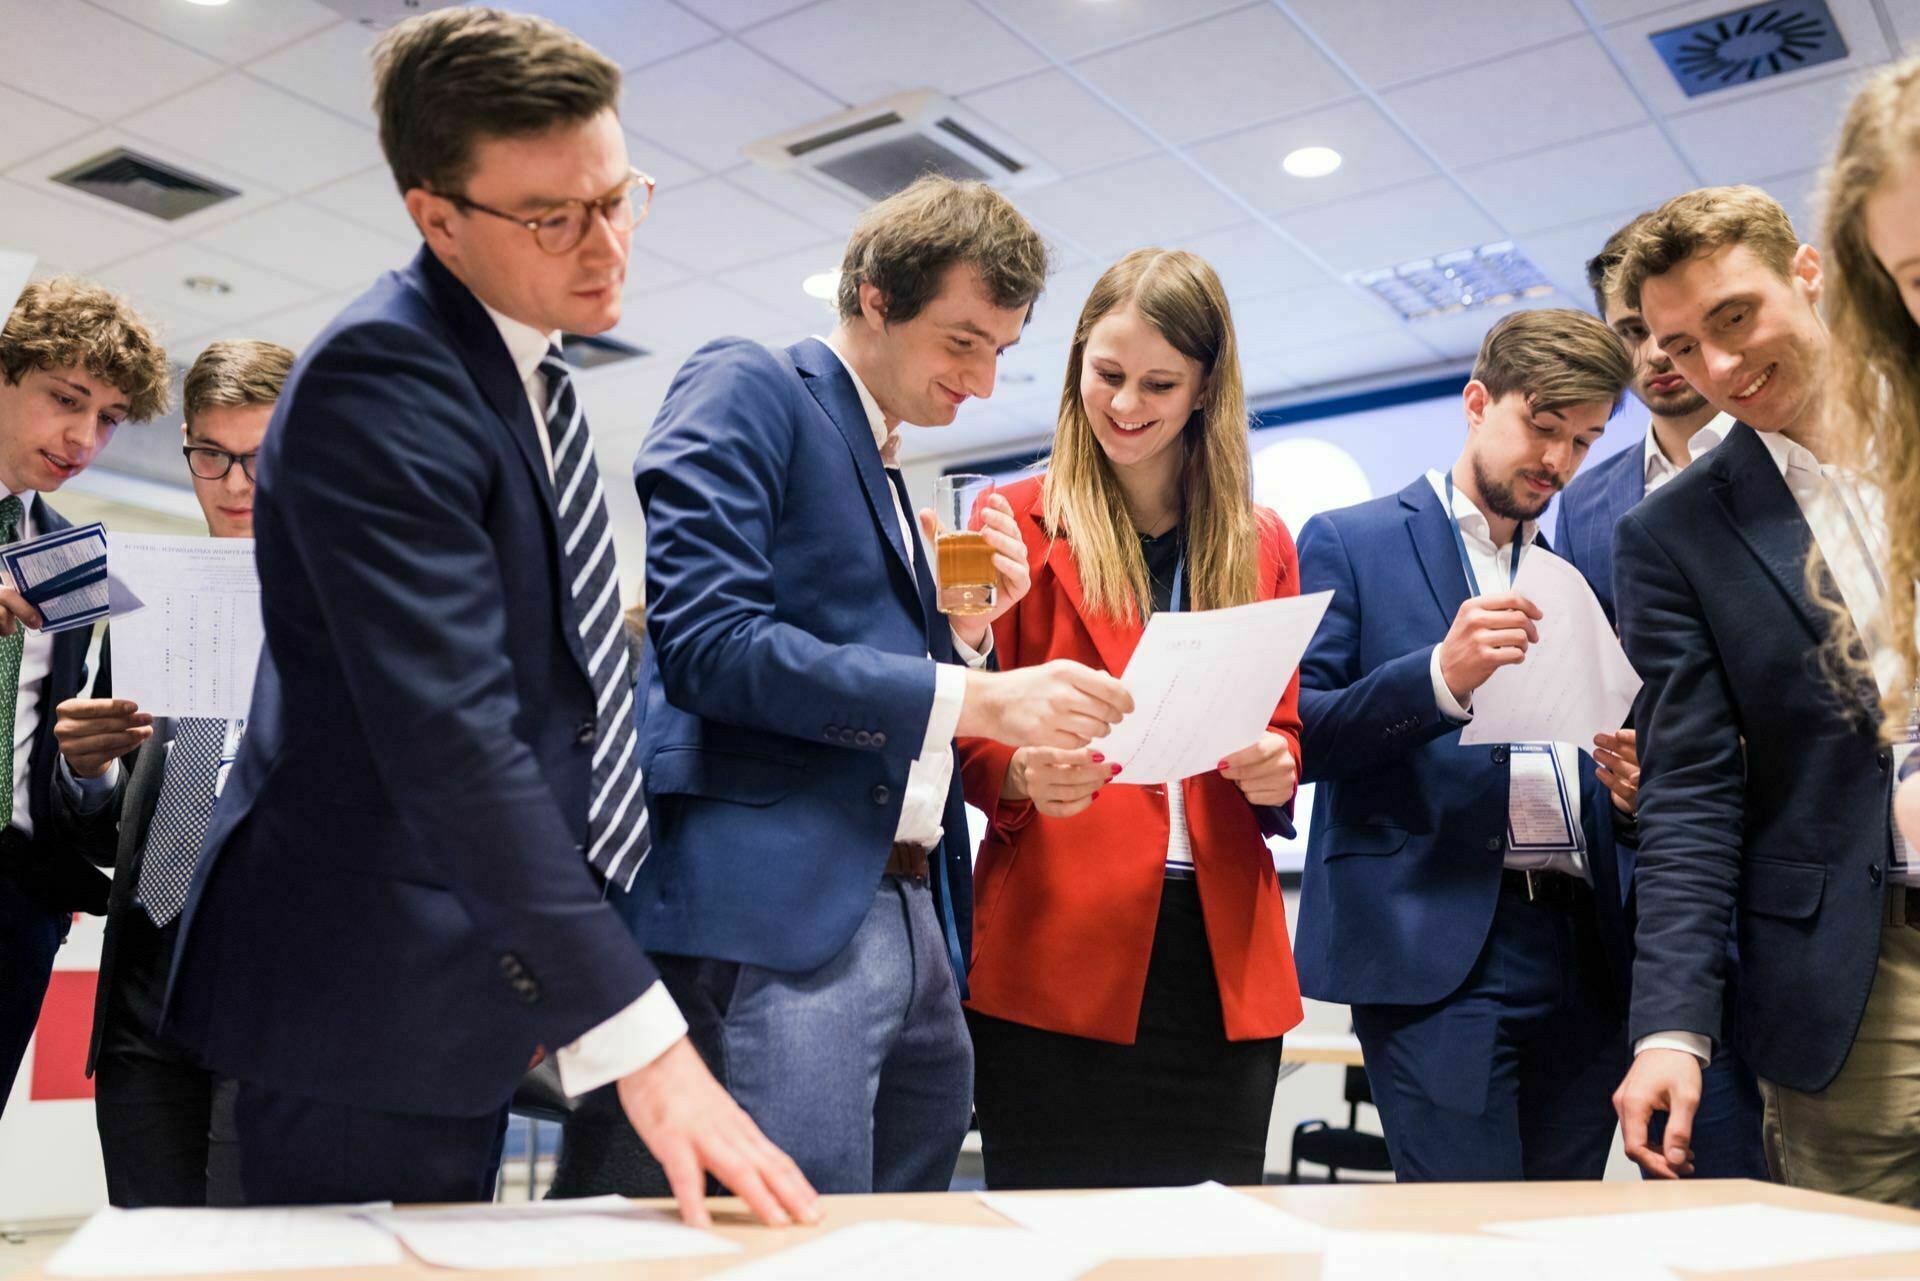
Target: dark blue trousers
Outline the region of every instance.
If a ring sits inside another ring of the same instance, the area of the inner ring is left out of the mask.
[[[4,1111],[41,1010],[54,958],[71,925],[71,913],[51,910],[4,871],[0,869],[0,1112]]]
[[[1525,1179],[1599,1179],[1606,1166],[1616,1122],[1610,1098],[1628,1066],[1623,1012],[1613,994],[1590,903],[1564,905],[1503,888],[1485,949],[1461,987],[1441,1002],[1422,1006],[1356,1005],[1352,1013],[1398,1181],[1511,1181]]]
[[[393,1113],[310,1099],[242,1080],[234,1103],[240,1180],[246,1205],[348,1204],[366,1202],[427,1203],[491,1201],[494,1196],[507,1119],[506,1109],[476,1117]]]

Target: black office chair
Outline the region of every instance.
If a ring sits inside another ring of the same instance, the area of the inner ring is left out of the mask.
[[[1323,1120],[1305,1121],[1296,1127],[1293,1135],[1287,1182],[1300,1183],[1300,1166],[1303,1161],[1326,1168],[1328,1182],[1339,1182],[1339,1171],[1391,1172],[1392,1166],[1386,1141],[1381,1135],[1361,1130],[1358,1125],[1360,1105],[1373,1103],[1369,1081],[1364,1067],[1347,1067],[1344,1094],[1349,1106],[1349,1121],[1347,1127],[1336,1127]]]

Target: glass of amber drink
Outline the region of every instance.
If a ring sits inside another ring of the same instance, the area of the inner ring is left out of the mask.
[[[938,609],[945,614],[963,616],[988,613],[995,607],[996,595],[993,552],[982,530],[987,497],[995,490],[991,476],[957,473],[942,476],[935,483],[934,509],[938,520],[935,554]]]

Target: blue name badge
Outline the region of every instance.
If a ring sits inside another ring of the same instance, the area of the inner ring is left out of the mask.
[[[1508,809],[1508,846],[1513,852],[1532,854],[1573,853],[1581,848],[1569,785],[1552,745],[1545,743],[1510,744],[1510,771]]]

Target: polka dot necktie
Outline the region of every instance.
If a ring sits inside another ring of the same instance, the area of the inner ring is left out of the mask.
[[[161,788],[149,829],[135,896],[156,927],[164,927],[176,917],[186,903],[201,843],[215,807],[219,764],[229,725],[221,718],[182,717],[174,721],[174,737],[169,748]]]

